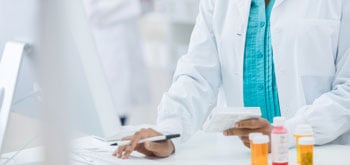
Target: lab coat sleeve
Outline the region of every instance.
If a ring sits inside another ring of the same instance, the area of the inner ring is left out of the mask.
[[[302,107],[293,118],[287,121],[287,126],[291,132],[290,139],[293,139],[292,134],[298,124],[310,124],[314,131],[315,140],[317,145],[322,145],[333,141],[343,134],[350,130],[350,37],[350,2],[346,0],[343,5],[343,12],[339,37],[338,54],[335,62],[337,71],[333,82],[331,91],[322,95],[314,101],[312,105]],[[295,140],[291,140],[291,146],[295,146]]]
[[[158,120],[157,124],[162,133],[181,133],[182,138],[177,141],[174,141],[175,144],[187,140],[191,135],[201,128],[210,111],[216,106],[218,92],[218,88],[222,83],[220,65],[218,58],[218,54],[212,27],[213,16],[213,9],[215,5],[214,0],[202,0],[200,4],[200,11],[192,34],[188,53],[181,58],[178,62],[172,85],[168,91],[164,94],[158,109]]]

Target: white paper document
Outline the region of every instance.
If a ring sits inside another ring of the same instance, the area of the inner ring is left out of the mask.
[[[234,127],[235,123],[240,121],[243,120],[254,118],[258,118],[261,116],[261,112],[259,107],[246,108],[240,107],[219,108],[215,108],[203,126],[203,130],[206,132],[222,132],[226,130]]]

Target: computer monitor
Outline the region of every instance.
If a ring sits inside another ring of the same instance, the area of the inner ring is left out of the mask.
[[[0,87],[7,92],[2,93],[1,107],[0,116],[0,148],[2,148],[2,144],[4,137],[5,132],[8,124],[8,119],[14,96],[15,86],[16,88],[19,73],[19,69],[21,65],[22,59],[23,56],[28,49],[28,45],[23,43],[17,42],[8,42],[5,47],[1,61],[0,66]]]
[[[111,140],[120,130],[120,122],[118,117],[118,113],[114,107],[104,75],[97,54],[93,39],[91,35],[85,13],[78,7],[75,14],[74,28],[67,31],[65,41],[65,48],[69,55],[65,62],[65,70],[70,70],[66,83],[69,100],[70,109],[75,109],[70,114],[69,118],[73,121],[72,125],[73,129],[78,130],[85,134],[94,135],[106,140]],[[0,0],[0,55],[1,59],[6,43],[13,41],[29,44],[32,50],[28,53],[24,53],[19,70],[19,74],[17,78],[13,94],[5,88],[4,98],[13,95],[12,101],[9,114],[3,114],[1,109],[0,114],[8,119],[13,114],[18,114],[36,120],[40,120],[41,114],[39,110],[41,101],[40,90],[40,85],[35,71],[37,63],[39,50],[40,36],[41,31],[39,31],[41,23],[40,14],[41,10],[40,6],[43,1],[39,0]],[[4,132],[0,137],[0,153],[7,152],[8,148],[15,149],[25,143],[25,141],[15,142],[13,137],[31,137],[31,135],[18,135],[23,128],[20,123],[13,123],[9,120],[5,128],[1,128],[0,132]]]

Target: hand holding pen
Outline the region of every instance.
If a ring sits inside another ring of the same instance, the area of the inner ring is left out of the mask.
[[[175,150],[174,146],[170,139],[175,138],[180,136],[179,134],[169,135],[163,135],[153,129],[143,129],[133,134],[135,135],[128,137],[122,139],[124,140],[111,145],[116,145],[119,147],[118,148],[113,155],[118,157],[119,158],[125,159],[129,158],[129,157],[133,151],[137,151],[147,156],[166,157],[170,156]]]

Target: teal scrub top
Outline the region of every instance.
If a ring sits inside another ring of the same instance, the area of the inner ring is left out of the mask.
[[[244,57],[243,79],[244,107],[261,107],[262,117],[272,123],[274,116],[281,116],[278,97],[278,93],[275,74],[273,55],[271,40],[270,25],[270,17],[272,8],[275,0],[271,0],[267,6],[265,4],[265,0],[252,0],[251,5],[246,36],[245,50]]]

